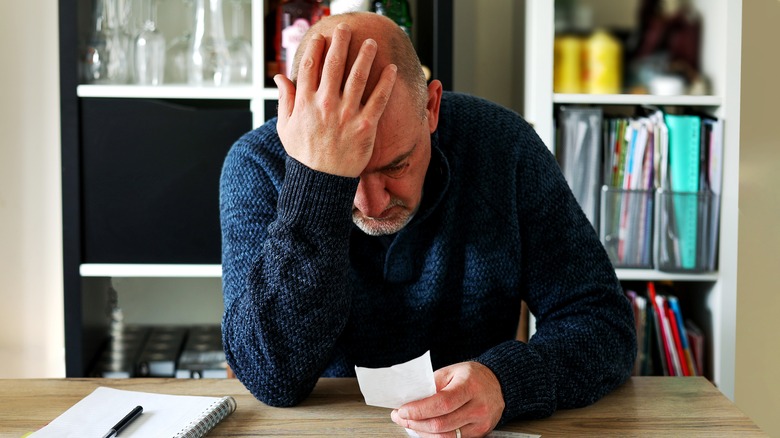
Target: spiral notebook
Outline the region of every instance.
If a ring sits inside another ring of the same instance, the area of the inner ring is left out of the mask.
[[[139,405],[143,407],[143,413],[121,432],[120,438],[147,437],[195,438],[204,436],[221,421],[236,409],[236,403],[232,396],[214,397],[163,394],[123,390],[106,387],[99,387],[90,394],[81,400],[44,427],[29,436],[34,438],[47,437],[102,437],[126,414]]]

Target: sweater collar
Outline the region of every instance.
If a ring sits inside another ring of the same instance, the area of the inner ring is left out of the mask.
[[[445,155],[439,146],[439,132],[437,129],[431,136],[431,158],[424,182],[423,191],[420,207],[415,215],[406,228],[414,227],[421,223],[435,211],[437,206],[441,203],[450,184],[450,165]]]
[[[392,236],[385,236],[380,240],[386,249],[383,272],[385,280],[392,283],[401,283],[410,281],[419,276],[422,269],[423,260],[419,255],[419,247],[420,241],[418,237],[419,229],[422,223],[433,214],[441,203],[450,184],[450,167],[445,155],[439,147],[438,132],[434,132],[431,137],[431,159],[425,179],[420,207],[408,225]]]

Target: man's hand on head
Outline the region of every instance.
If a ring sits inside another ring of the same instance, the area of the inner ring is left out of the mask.
[[[384,111],[396,81],[397,69],[393,63],[383,69],[379,81],[371,92],[365,104],[361,103],[371,68],[377,53],[377,43],[372,39],[365,39],[351,68],[347,71],[348,52],[352,35],[348,25],[342,23],[334,28],[330,47],[326,48],[325,36],[318,34],[313,35],[305,48],[298,67],[297,87],[287,78],[281,75],[274,76],[274,80],[279,90],[279,100],[277,129],[281,142],[289,155],[310,168],[331,174],[355,178],[362,173],[372,156],[379,120]]]

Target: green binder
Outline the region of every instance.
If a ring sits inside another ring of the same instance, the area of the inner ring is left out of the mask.
[[[674,115],[666,114],[665,119],[669,133],[669,167],[673,200],[674,216],[677,227],[677,232],[680,254],[679,267],[683,269],[694,269],[697,265],[697,245],[698,205],[701,120],[699,116],[691,115]]]

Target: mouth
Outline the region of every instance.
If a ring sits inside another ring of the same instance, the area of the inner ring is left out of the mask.
[[[412,215],[408,213],[405,205],[401,202],[393,202],[378,216],[371,217],[367,216],[357,208],[353,208],[353,222],[365,233],[369,235],[376,236],[394,234],[404,227],[411,219]]]
[[[353,206],[353,215],[357,215],[365,220],[375,221],[379,222],[384,221],[395,219],[399,210],[405,208],[404,204],[400,201],[394,200],[383,210],[379,216],[368,216],[358,209],[357,207]]]

